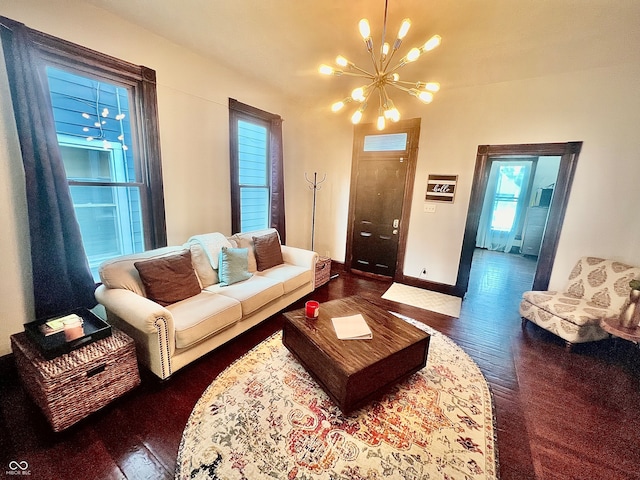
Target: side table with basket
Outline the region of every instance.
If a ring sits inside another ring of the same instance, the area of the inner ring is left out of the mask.
[[[25,325],[26,331],[11,335],[11,345],[18,372],[25,389],[42,411],[56,433],[63,430],[96,411],[140,384],[140,379],[134,341],[124,333],[111,327],[88,310],[78,311],[84,320],[86,327],[84,336],[72,342],[65,341],[64,331],[45,337],[37,332],[38,323]],[[96,329],[91,328],[92,323],[96,325]]]

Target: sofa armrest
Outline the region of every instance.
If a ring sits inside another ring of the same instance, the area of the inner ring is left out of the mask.
[[[163,380],[171,375],[171,364],[170,360],[175,350],[175,330],[173,316],[167,309],[156,303],[129,290],[123,289],[110,289],[101,284],[95,291],[96,300],[105,307],[109,321],[116,327],[128,334],[135,340],[139,360]]]
[[[314,271],[318,256],[316,252],[304,249],[282,245],[281,248],[284,262],[290,264],[307,268]]]

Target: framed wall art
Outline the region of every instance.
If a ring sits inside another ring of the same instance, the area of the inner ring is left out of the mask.
[[[437,175],[429,174],[428,178],[425,201],[434,201],[448,203],[453,203],[455,195],[455,193],[458,175]]]

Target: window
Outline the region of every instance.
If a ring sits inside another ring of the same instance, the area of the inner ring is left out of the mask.
[[[284,233],[273,219],[284,215],[282,179],[282,159],[281,120],[279,116],[255,108],[230,99],[229,103],[230,115],[230,129],[232,216],[232,227],[234,232],[244,232],[262,229],[272,226],[279,229],[282,240]]]
[[[237,136],[238,152],[238,185],[240,196],[240,231],[249,231],[267,228],[269,224],[270,198],[270,185],[268,149],[268,123],[257,121],[238,120],[238,132]]]
[[[404,131],[403,133],[389,134],[367,135],[364,138],[364,144],[363,151],[368,152],[395,151],[406,151],[408,139],[408,134]]]
[[[491,230],[510,232],[513,228],[516,217],[516,213],[522,193],[526,190],[525,177],[527,170],[524,165],[498,165],[497,182],[495,192],[491,225]],[[526,177],[528,182],[528,174]]]
[[[135,66],[84,48],[42,34],[44,39],[42,53],[45,77],[50,96],[59,148],[65,169],[76,216],[90,268],[95,281],[99,281],[98,268],[103,261],[114,257],[166,245],[164,206],[157,125],[155,86],[155,72],[144,67]]]

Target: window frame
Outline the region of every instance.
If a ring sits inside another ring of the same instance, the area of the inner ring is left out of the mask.
[[[270,113],[240,102],[229,97],[229,126],[230,148],[230,179],[231,203],[232,232],[236,233],[241,231],[241,186],[239,182],[238,122],[242,120],[253,123],[257,123],[267,128],[267,164],[269,211],[267,225],[270,226],[274,207],[272,200],[273,186],[273,163],[274,159],[272,153],[273,147],[272,142],[279,141],[273,134],[272,130],[274,121],[282,121],[279,115]],[[281,145],[276,148],[282,149]]]
[[[77,74],[95,78],[123,85],[132,91],[131,110],[133,112],[132,127],[135,137],[133,144],[136,167],[139,171],[140,195],[142,210],[144,245],[145,250],[167,246],[166,221],[158,120],[156,82],[156,71],[147,67],[133,64],[108,55],[36,30],[30,29],[36,44],[40,61],[39,74],[43,85],[48,85],[46,67],[50,66]],[[78,185],[76,181],[69,179],[69,185]],[[93,181],[91,185],[101,185]]]

